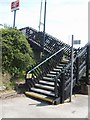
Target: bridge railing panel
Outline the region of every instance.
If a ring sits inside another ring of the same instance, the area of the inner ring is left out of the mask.
[[[77,83],[78,85],[78,83],[83,75],[86,73],[86,74],[88,78],[89,73],[89,69],[88,65],[89,67],[90,57],[89,59],[90,46],[86,46],[84,47],[80,50],[77,52],[77,56],[76,54],[75,57],[73,61],[73,88]],[[63,103],[65,99],[66,99],[70,96],[71,82],[71,61],[64,69],[64,70],[61,74],[61,103]]]
[[[54,53],[60,49],[65,46],[66,47],[64,51],[66,55],[69,55],[70,53],[70,48],[71,50],[70,45],[66,44],[54,37],[46,33],[45,34],[45,38],[44,47],[53,53]],[[43,32],[39,32],[36,30],[30,27],[25,27],[27,28],[22,28],[21,31],[23,31],[27,36],[28,41],[30,41],[38,43],[38,44],[42,46],[40,47],[43,47]]]

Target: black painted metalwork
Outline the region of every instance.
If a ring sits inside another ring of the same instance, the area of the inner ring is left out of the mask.
[[[89,70],[90,56],[89,58],[90,54],[90,45],[86,45],[85,47],[80,50],[74,59],[74,65],[73,72],[74,70],[73,79],[73,89],[75,85],[79,83],[77,82],[80,82],[81,77],[86,73],[86,78],[84,82],[87,83],[88,83],[89,79]],[[70,91],[71,77],[70,78],[71,68],[70,70],[71,66],[71,61],[67,66],[66,68],[65,66],[63,73],[61,75],[61,87],[62,85],[61,89],[62,88],[61,92],[62,90],[61,97],[61,103],[63,103],[65,99],[67,99],[70,95]]]
[[[63,47],[65,47],[64,50],[64,54],[65,54],[70,58],[71,49],[70,51],[71,48],[70,45],[66,44],[54,37],[46,33],[45,34],[44,49],[44,51],[48,51],[47,52],[52,54],[59,50]],[[38,50],[42,52],[43,50],[43,32],[40,32],[30,27],[26,27],[26,28],[19,29],[27,36],[27,39],[31,46],[33,46],[33,48],[36,48],[34,49],[38,48]],[[37,46],[34,47],[35,44]]]
[[[35,87],[36,89],[36,84],[41,85],[41,81],[43,86],[48,84],[48,81],[53,83],[54,81],[54,84],[52,84],[48,85],[47,91],[51,89],[48,87],[52,86],[54,87],[54,91],[55,103],[64,103],[64,100],[70,97],[70,93],[71,77],[71,47],[68,45],[60,41],[56,38],[52,37],[51,35],[45,34],[44,51],[48,52],[50,56],[45,59],[39,64],[35,66],[30,70],[27,71],[26,79],[26,83],[30,91],[32,87]],[[90,62],[90,45],[89,43],[80,49],[74,49],[74,58],[73,75],[73,88],[74,88],[76,84],[80,83],[81,81],[82,76],[86,74],[86,79],[84,79],[84,82],[87,84],[89,80]],[[27,35],[27,39],[30,44],[31,45],[36,49],[41,52],[43,49],[43,32],[39,32],[36,30],[32,28],[27,27],[22,29],[21,30]],[[64,64],[62,68],[62,61],[61,60],[63,56],[66,56],[66,60],[67,58],[68,62],[63,63]],[[32,74],[32,78],[27,77]],[[42,89],[46,89],[45,87]],[[51,91],[53,91],[52,89]],[[45,94],[44,92],[43,94]],[[51,95],[53,95],[52,93]],[[42,82],[43,81],[45,82]]]
[[[45,75],[51,71],[49,70],[52,70],[58,63],[59,65],[59,63],[61,60],[63,56],[63,53],[64,47],[52,55],[48,58],[46,59],[31,70],[29,71],[27,71],[26,80],[26,84],[30,86],[28,86],[29,88],[29,89],[34,86],[35,81],[37,84],[41,78],[42,80],[44,75],[45,76],[47,76]],[[27,76],[29,76],[31,75],[34,77],[31,78]],[[56,88],[56,84],[57,84],[55,80],[55,88]],[[56,91],[56,89],[54,90]]]

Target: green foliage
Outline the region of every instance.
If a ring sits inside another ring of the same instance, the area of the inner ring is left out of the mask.
[[[26,39],[26,36],[20,31],[15,28],[16,29],[10,28],[6,28],[1,30],[2,32],[2,70],[3,72],[8,71],[11,75],[16,76],[14,75],[18,75],[22,73],[24,72],[22,71],[25,71],[27,67],[33,65],[35,63],[33,57],[33,52],[31,48]]]
[[[17,84],[13,81],[9,81],[6,85],[5,83],[6,90],[14,90],[17,86]]]

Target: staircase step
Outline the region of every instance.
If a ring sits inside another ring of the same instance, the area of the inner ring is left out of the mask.
[[[50,81],[54,82],[54,79],[49,77],[43,77],[43,80],[48,81]]]
[[[30,97],[34,97],[33,98],[41,100],[54,104],[54,99],[49,97],[49,99],[47,96],[43,95],[37,93],[31,92],[26,91],[25,94]]]
[[[48,77],[55,77],[57,75],[53,74],[47,74]]]
[[[54,74],[55,75],[59,74],[59,72],[51,71],[50,70],[50,74]]]
[[[54,91],[54,87],[46,85],[39,84],[35,84],[35,87],[38,88],[51,91]]]
[[[39,83],[40,84],[52,86],[54,86],[54,82],[52,82],[40,80]]]
[[[61,69],[64,67],[62,66],[56,66],[56,68]]]
[[[63,66],[62,67],[66,65],[61,62],[59,65],[59,66]]]
[[[45,90],[39,89],[33,87],[32,86],[31,91],[41,94],[49,96],[55,97],[55,94],[53,92]]]
[[[50,71],[50,74],[55,74],[56,76],[57,72],[53,71]]]
[[[70,61],[68,60],[63,60],[59,63],[66,64]]]
[[[61,69],[54,68],[53,71],[60,72],[61,72]]]

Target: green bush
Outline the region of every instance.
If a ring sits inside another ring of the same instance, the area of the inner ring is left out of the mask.
[[[13,81],[9,81],[6,85],[5,83],[6,90],[14,90],[17,86],[17,84]]]
[[[16,29],[10,28],[4,28],[6,29],[1,29],[2,35],[2,71],[3,73],[7,71],[13,76],[16,76],[22,73],[26,70],[26,68],[34,64],[35,64],[35,62],[33,56],[33,52],[29,44],[28,43],[27,39],[26,41],[26,36],[20,31],[15,28]]]

